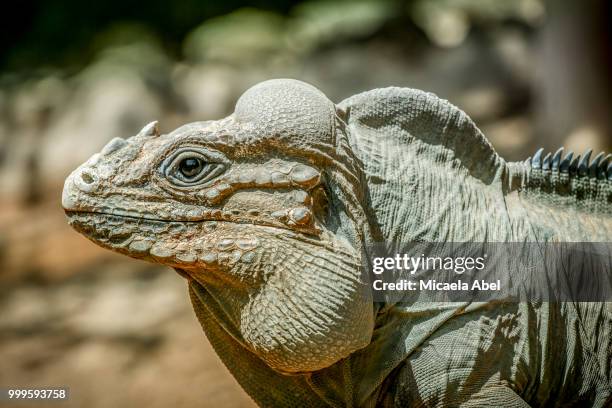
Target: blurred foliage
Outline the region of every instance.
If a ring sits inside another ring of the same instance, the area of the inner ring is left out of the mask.
[[[159,83],[160,79],[168,76],[171,62],[164,50],[159,38],[146,26],[136,23],[121,22],[112,25],[97,37],[94,47],[99,50],[91,63],[80,74],[80,79],[84,82],[89,82],[112,72],[114,76],[135,76],[155,87],[164,86]]]
[[[243,8],[224,16],[214,18],[204,22],[187,36],[184,47],[184,54],[191,62],[220,61],[227,63],[261,61],[281,55],[293,55],[307,53],[320,46],[333,42],[340,42],[345,39],[371,35],[393,16],[395,2],[387,0],[330,1],[318,0],[302,3],[293,8],[287,17],[275,12],[264,11],[252,8]]]
[[[220,60],[231,61],[236,58],[248,60],[261,57],[265,57],[286,48],[286,40],[285,36],[286,22],[284,18],[276,13],[248,8],[244,8],[224,16],[211,19],[198,27],[189,34],[185,42],[185,55],[193,61],[212,60]]]
[[[400,11],[399,2],[388,0],[327,1],[320,0],[302,3],[292,10],[294,18],[291,24],[293,31],[293,40],[296,47],[307,48],[335,41],[342,41],[348,38],[362,37],[372,35],[387,21],[393,18]]]
[[[503,0],[416,0],[410,4],[410,11],[416,24],[423,29],[435,44],[443,47],[459,45],[467,35],[471,24],[478,23],[489,24],[502,22],[506,20],[512,20],[534,25],[542,21],[544,14],[544,6],[540,0],[515,0],[511,1]]]
[[[109,0],[97,2],[89,2],[78,0],[25,0],[15,7],[3,22],[3,29],[0,35],[0,68],[17,70],[24,69],[33,69],[48,66],[65,66],[78,67],[89,61],[98,50],[91,44],[100,45],[97,38],[119,22],[137,22],[149,28],[155,36],[161,40],[166,51],[174,57],[178,57],[183,39],[195,27],[207,19],[226,14],[244,6],[244,2],[240,0],[209,1],[203,0],[183,0],[179,2],[170,2],[158,0],[143,2],[135,0]],[[261,9],[287,13],[293,4],[285,0],[258,0],[249,2],[251,6]]]
[[[5,19],[0,41],[0,70],[31,72],[46,68],[79,69],[88,64],[103,50],[111,46],[137,43],[149,44],[172,59],[187,59],[192,61],[217,60],[232,62],[237,58],[243,61],[274,56],[280,53],[295,53],[306,52],[318,46],[353,38],[364,38],[375,34],[391,23],[407,31],[421,29],[436,46],[457,46],[466,37],[471,25],[489,21],[497,22],[511,19],[531,25],[541,19],[544,10],[541,0],[521,0],[511,1],[489,0],[316,0],[306,1],[264,0],[247,2],[235,0],[218,1],[188,0],[177,2],[163,2],[155,0],[144,3],[133,0],[112,0],[91,3],[78,0],[52,1],[27,1],[9,18]],[[133,58],[147,57],[148,51],[143,49],[133,54]]]

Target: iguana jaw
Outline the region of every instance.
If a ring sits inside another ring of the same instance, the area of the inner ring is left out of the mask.
[[[238,261],[249,263],[254,255],[251,251],[256,248],[257,240],[246,236],[233,239],[224,237],[218,232],[231,230],[235,224],[239,229],[264,229],[269,233],[277,235],[282,234],[288,238],[299,239],[300,234],[285,228],[261,222],[255,223],[221,219],[183,220],[170,220],[150,218],[135,215],[65,210],[70,225],[77,231],[101,247],[112,250],[137,259],[141,259],[186,270],[204,270],[217,268],[225,262],[231,267]]]

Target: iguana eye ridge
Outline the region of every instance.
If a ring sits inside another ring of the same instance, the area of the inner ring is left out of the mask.
[[[202,160],[198,158],[189,157],[182,160],[179,164],[179,170],[183,176],[187,179],[191,179],[198,175],[202,170],[204,168],[204,164]]]
[[[203,184],[208,182],[220,174],[225,170],[225,165],[219,160],[215,160],[214,156],[210,157],[206,153],[191,149],[182,149],[178,151],[166,161],[164,162],[162,171],[165,175],[167,180],[176,186],[181,187],[188,187]]]

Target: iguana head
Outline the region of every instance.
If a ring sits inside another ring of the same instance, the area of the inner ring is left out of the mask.
[[[359,175],[342,133],[336,130],[340,123],[334,104],[315,88],[299,81],[275,80],[262,83],[250,89],[240,98],[232,115],[222,120],[191,123],[161,136],[156,122],[146,125],[139,134],[128,139],[114,139],[66,178],[62,203],[72,226],[97,244],[129,256],[168,265],[204,287],[224,311],[217,316],[228,330],[235,330],[241,342],[274,369],[284,372],[314,371],[328,366],[369,343],[373,327],[372,303],[361,265],[364,215],[360,203]]]

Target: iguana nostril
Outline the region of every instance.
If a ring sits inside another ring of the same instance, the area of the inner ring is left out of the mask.
[[[73,188],[82,192],[89,193],[93,191],[98,187],[98,183],[99,179],[98,176],[92,168],[87,166],[82,166],[84,167],[74,172],[69,178],[70,182],[69,185],[71,189]]]
[[[82,172],[81,175],[81,179],[87,184],[91,184],[95,182],[95,178],[90,174],[87,172]]]

